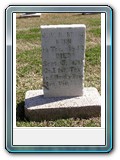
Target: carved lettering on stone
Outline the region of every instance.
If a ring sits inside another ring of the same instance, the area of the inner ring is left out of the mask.
[[[86,29],[85,25],[49,25],[47,26],[41,26],[42,36],[42,54],[43,74],[43,82],[45,87],[44,88],[44,96],[48,97],[69,96],[82,96],[83,94],[83,88],[84,70],[85,40],[85,35]]]

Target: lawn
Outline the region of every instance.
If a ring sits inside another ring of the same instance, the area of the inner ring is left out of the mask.
[[[16,125],[19,127],[45,127],[43,126],[51,127],[55,126],[56,127],[63,126],[70,127],[74,127],[78,126],[83,127],[101,127],[101,117],[94,117],[87,119],[83,119],[79,117],[76,119],[72,118],[64,119],[59,119],[52,121],[46,121],[46,120],[39,122],[31,122],[26,119],[24,113],[24,103],[25,95],[26,91],[30,90],[41,89],[42,87],[42,74],[41,43],[41,36],[40,25],[45,25],[52,24],[50,25],[65,24],[86,24],[86,41],[85,64],[85,68],[84,75],[85,73],[84,84],[85,87],[96,87],[101,95],[101,37],[101,18],[100,14],[89,14],[83,15],[76,13],[51,13],[49,14],[42,14],[41,17],[27,18],[17,18],[16,21],[16,104],[17,120]]]

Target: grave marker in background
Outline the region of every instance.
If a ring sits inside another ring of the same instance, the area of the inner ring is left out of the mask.
[[[28,12],[20,14],[17,18],[26,18],[39,17],[41,16],[41,13],[31,12]]]

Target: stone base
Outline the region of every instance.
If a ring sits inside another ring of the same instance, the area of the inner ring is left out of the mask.
[[[25,114],[27,118],[31,121],[32,121],[51,120],[63,118],[68,118],[72,117],[77,118],[84,118],[100,116],[101,114],[101,99],[99,94],[96,88],[95,88],[89,87],[91,88],[84,88],[83,95],[84,96],[72,97],[53,97],[47,98],[49,97],[44,97],[43,92],[43,90],[31,90],[26,92],[25,101]]]

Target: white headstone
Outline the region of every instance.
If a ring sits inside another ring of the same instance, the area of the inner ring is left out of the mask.
[[[83,88],[84,70],[84,66],[85,44],[85,35],[86,29],[85,25],[53,25],[51,26],[41,26],[42,34],[42,54],[43,74],[44,90],[30,90],[26,92],[25,101],[25,114],[28,119],[33,121],[50,120],[65,118],[75,117],[75,118],[79,117],[83,118],[101,116],[101,103],[100,96],[96,88]]]
[[[86,26],[82,24],[77,24],[72,25],[51,25],[41,26],[42,36],[42,55],[43,75],[44,97],[53,97],[72,96],[82,96],[83,94],[83,89],[84,69],[85,45],[86,30]]]

